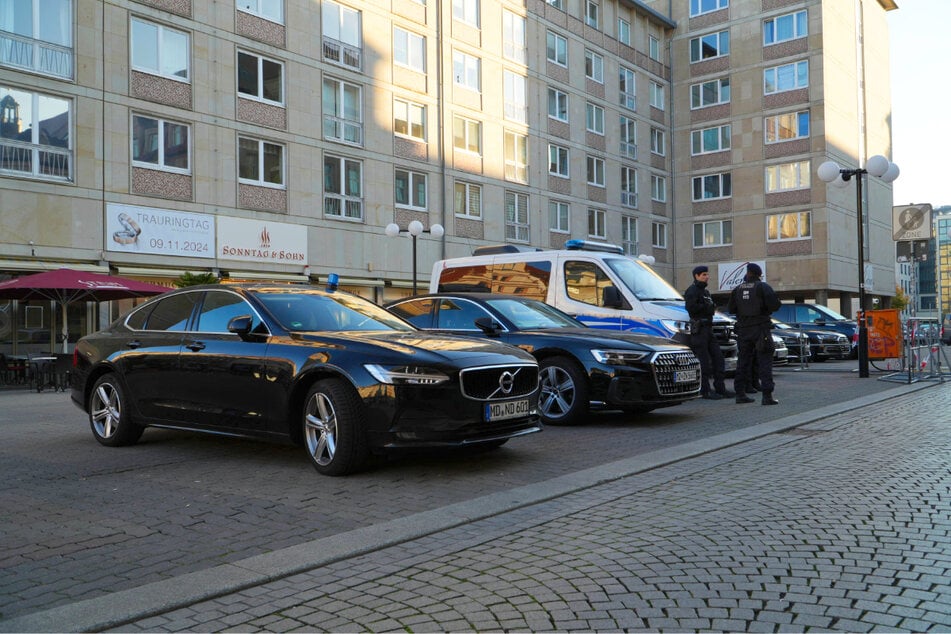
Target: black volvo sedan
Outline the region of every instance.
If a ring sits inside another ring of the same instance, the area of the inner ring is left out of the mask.
[[[369,301],[347,293],[299,285],[234,285],[191,286],[158,296],[137,307],[104,330],[84,337],[76,345],[71,383],[71,400],[87,412],[94,437],[103,445],[117,446],[137,443],[146,425],[301,443],[318,473],[343,476],[360,468],[371,453],[405,447],[500,446],[510,438],[538,431],[538,366],[531,354],[500,343],[422,332]]]
[[[700,396],[700,363],[689,348],[666,339],[639,334],[590,328],[561,311],[543,302],[521,296],[475,292],[446,292],[413,297],[386,304],[387,309],[418,327],[448,333],[494,338],[530,351],[539,362],[541,389],[539,409],[544,424],[565,425],[582,423],[590,409],[619,409],[632,413],[645,413],[657,408],[679,404]]]

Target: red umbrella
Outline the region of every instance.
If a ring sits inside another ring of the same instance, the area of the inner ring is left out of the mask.
[[[79,301],[104,301],[156,295],[171,290],[165,287],[115,276],[84,272],[65,268],[21,277],[0,282],[0,299],[35,300],[50,300],[58,302],[63,305],[63,317],[64,353],[67,346],[67,322],[66,305]]]

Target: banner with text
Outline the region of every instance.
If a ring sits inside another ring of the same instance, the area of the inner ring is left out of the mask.
[[[718,263],[718,292],[729,292],[744,281],[743,279],[746,272],[746,266],[751,262],[756,263],[763,270],[762,280],[766,282],[766,262],[762,260],[756,261],[730,262]]]
[[[265,263],[275,263],[305,265],[307,256],[307,227],[298,225],[260,220],[219,217],[217,225],[217,254],[220,259]]]
[[[215,217],[209,215],[114,203],[108,203],[106,208],[105,239],[106,250],[137,253],[208,258],[215,258],[214,238],[215,230]]]

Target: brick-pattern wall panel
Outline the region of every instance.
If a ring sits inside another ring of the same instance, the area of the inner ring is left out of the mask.
[[[415,141],[402,137],[394,137],[394,154],[401,158],[424,161],[428,161],[428,144],[426,143]]]
[[[775,242],[768,242],[766,246],[766,253],[767,257],[775,257],[797,255],[808,255],[813,253],[812,244],[812,239],[804,239],[802,240],[794,240]]]
[[[809,93],[808,88],[803,88],[776,93],[764,96],[763,101],[764,110],[787,107],[795,105],[804,105],[808,103],[809,99]]]
[[[732,211],[732,198],[722,198],[713,200],[693,202],[692,207],[692,215],[698,216],[725,213]]]
[[[728,260],[732,260],[733,256],[733,247],[728,245],[723,246],[703,248],[693,248],[693,262],[707,263]]]
[[[283,130],[287,130],[287,116],[285,108],[257,101],[238,97],[237,120],[248,122],[259,125]]]
[[[605,99],[605,83],[599,83],[586,77],[586,94],[600,99]]]
[[[785,207],[795,205],[803,205],[811,203],[811,188],[770,193],[765,193],[765,207],[772,208]]]
[[[660,123],[666,123],[666,111],[661,109],[654,106],[650,106],[650,110],[649,115],[651,120]]]
[[[238,206],[244,208],[283,213],[287,213],[287,190],[263,187],[239,183],[238,198]]]
[[[603,152],[606,151],[606,139],[605,135],[602,135],[588,131],[586,133],[586,143],[589,148]]]
[[[803,138],[784,142],[772,143],[765,145],[764,155],[766,159],[771,159],[807,153],[811,151],[809,138]]]
[[[192,175],[174,173],[144,168],[133,167],[132,174],[131,193],[152,196],[158,196],[164,198],[178,200],[193,200]]]
[[[690,118],[691,124],[727,118],[731,117],[731,103],[727,103],[695,109],[690,111]]]
[[[420,222],[424,225],[424,229],[429,227],[429,215],[427,212],[396,208],[394,214],[394,222],[404,229],[408,227],[409,223],[415,220]]]
[[[763,47],[763,59],[766,61],[780,59],[788,56],[805,54],[808,50],[808,38],[803,37]]]
[[[690,31],[701,30],[711,26],[724,23],[729,20],[729,7],[703,14],[699,16],[689,18],[688,27]]]
[[[285,26],[242,11],[236,11],[236,33],[243,36],[281,48],[286,48],[286,30]]]
[[[606,188],[589,185],[587,187],[587,197],[590,202],[599,203],[606,203],[607,199],[606,192]]]
[[[484,239],[484,224],[483,222],[465,218],[455,217],[455,235],[459,237],[475,239]]]
[[[732,153],[729,151],[717,152],[692,156],[691,159],[691,170],[701,170],[710,168],[727,166],[732,163]]]
[[[626,46],[621,46],[620,48],[619,55],[622,59],[636,66],[637,64],[637,54],[636,50],[630,47]]]
[[[801,0],[762,0],[762,8],[764,12],[789,6],[797,6],[801,5]]]
[[[553,232],[549,232],[549,246],[554,249],[564,249],[567,241],[572,238],[569,234]]]
[[[701,76],[716,73],[726,72],[730,67],[730,60],[729,56],[722,56],[690,64],[690,73],[691,77]]]
[[[651,199],[651,204],[650,213],[666,217],[668,216],[668,206],[666,202],[662,202]]]
[[[191,0],[138,0],[139,3],[157,8],[169,12],[188,17],[192,17],[192,11]]]
[[[558,64],[553,63],[549,61],[547,64],[547,78],[564,83],[568,83],[569,77],[568,69]]]
[[[556,8],[546,2],[542,1],[537,4],[542,5],[541,9],[536,13],[543,14],[545,19],[555,25],[565,28],[567,28],[568,22],[568,16],[566,12]]]
[[[130,91],[131,96],[162,104],[189,110],[192,108],[192,88],[190,84],[177,81],[137,71],[132,71]]]
[[[570,124],[550,118],[548,118],[548,134],[564,139],[570,139]]]
[[[665,156],[660,155],[652,153],[650,155],[650,164],[652,168],[659,169],[666,169],[667,160]]]
[[[656,263],[668,263],[668,249],[659,248],[651,247],[651,254],[655,259]],[[668,241],[670,237],[668,234]]]
[[[548,182],[548,188],[549,192],[567,195],[571,193],[571,183],[570,179],[562,178],[549,175]]]

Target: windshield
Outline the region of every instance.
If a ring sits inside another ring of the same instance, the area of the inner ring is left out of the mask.
[[[828,318],[827,320],[840,321],[851,321],[850,319],[823,305],[820,309],[817,306],[817,310]]]
[[[488,300],[486,303],[509,320],[518,328],[523,330],[536,329],[569,328],[585,327],[584,325],[566,314],[540,301],[507,298]]]
[[[269,290],[265,291],[254,291],[254,295],[260,300],[282,327],[291,332],[326,331],[414,331],[413,327],[389,312],[365,299],[344,293],[327,293],[297,289],[290,289],[283,291]]]
[[[642,301],[659,300],[683,301],[683,296],[652,269],[643,263],[629,258],[611,258],[605,260],[607,265],[633,294],[636,298]]]

